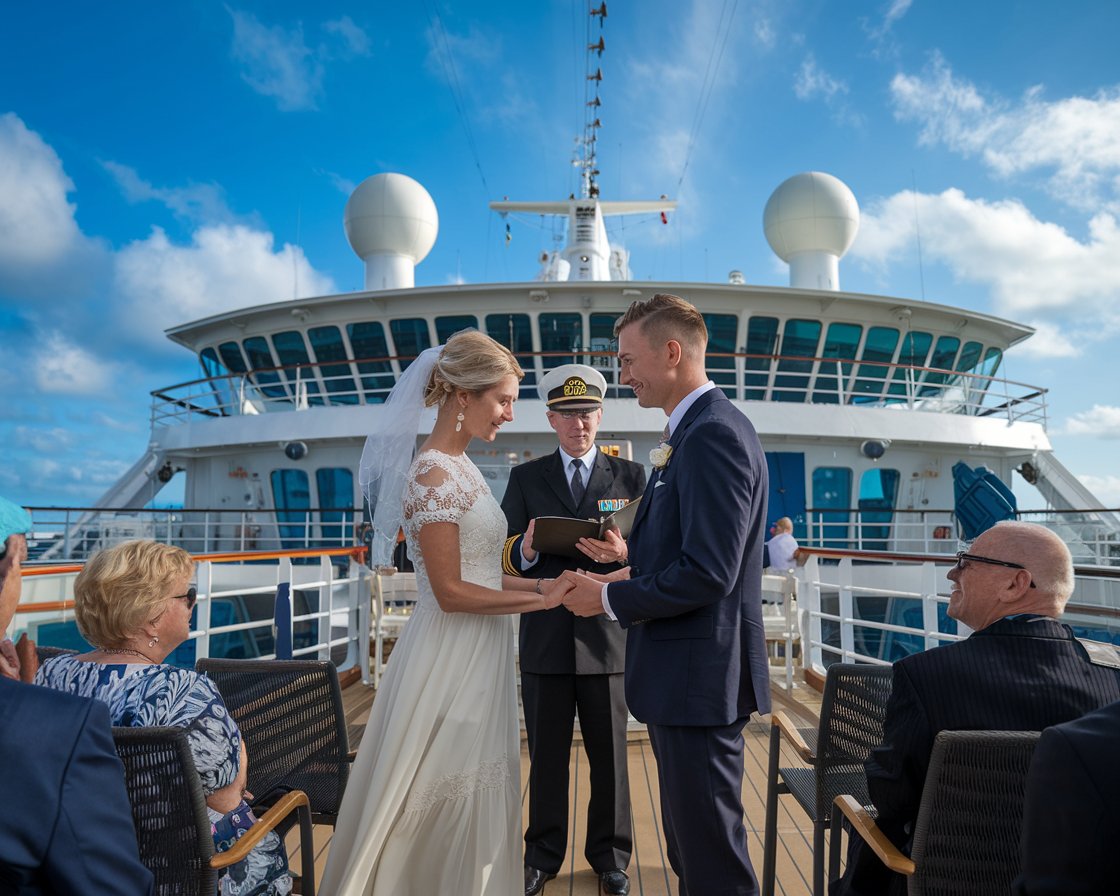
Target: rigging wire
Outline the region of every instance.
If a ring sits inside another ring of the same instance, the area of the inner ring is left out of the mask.
[[[732,22],[737,8],[738,0],[724,0],[717,26],[716,44],[718,48],[717,52],[710,54],[697,104],[685,157],[677,184],[678,195],[689,166],[692,154],[715,83],[730,34]],[[729,3],[731,8],[728,13]]]
[[[466,135],[468,145],[487,196],[491,194],[481,163],[477,147],[469,121],[465,113],[465,103],[462,88],[452,54],[450,42],[436,3],[429,7],[429,17],[436,33],[437,43],[442,42],[441,52],[437,53],[450,87],[455,108]]]

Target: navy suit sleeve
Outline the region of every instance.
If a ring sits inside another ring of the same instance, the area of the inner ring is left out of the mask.
[[[760,470],[755,469],[742,432],[718,419],[698,421],[660,479],[675,478],[674,494],[681,527],[681,541],[678,558],[648,577],[644,571],[639,579],[612,584],[607,592],[612,608],[624,628],[641,620],[672,617],[718,602],[732,593],[739,576],[749,537],[753,502]],[[647,491],[646,500],[662,500],[657,485]]]
[[[133,820],[124,781],[124,768],[114,749],[107,707],[91,700],[63,777],[59,813],[45,859],[44,873],[51,883],[53,892],[128,896],[150,894],[153,888],[153,875],[140,863]]]
[[[521,482],[521,477],[515,468],[511,473],[501,505],[507,520],[507,538],[503,550],[503,572],[508,575],[519,577],[525,575],[521,563],[521,550],[524,534],[531,519]]]

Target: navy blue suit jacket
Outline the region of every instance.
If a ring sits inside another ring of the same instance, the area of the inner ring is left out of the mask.
[[[1120,777],[1116,772],[1117,754],[1120,747],[1120,702],[1115,702],[1080,718],[1045,730],[1036,749],[1027,782],[1022,838],[1022,870],[1014,885],[1015,896],[1085,896],[1116,891],[1115,847],[1120,840]]]
[[[878,812],[877,825],[899,848],[907,848],[918,811],[934,738],[941,730],[1039,730],[1069,720],[1120,698],[1120,670],[1092,664],[1087,653],[1066,625],[1047,617],[1011,617],[1000,620],[960,641],[907,657],[894,664],[892,690],[885,715],[883,745],[873,751],[866,765],[869,794]],[[904,878],[887,870],[857,836],[849,853],[849,868],[836,892],[867,896],[906,892]]]
[[[5,809],[0,815],[0,894],[37,895],[129,896],[152,893],[152,875],[139,861],[134,825],[124,781],[124,769],[114,749],[108,711],[104,704],[46,688],[0,679],[0,762]]]
[[[752,713],[770,711],[769,672],[761,610],[762,552],[768,483],[766,460],[753,426],[717,388],[702,394],[684,415],[670,439],[672,452],[668,465],[650,478],[628,542],[632,579],[608,586],[608,601],[620,624],[628,630],[626,650],[626,699],[632,714],[645,723],[672,726],[725,726]]]

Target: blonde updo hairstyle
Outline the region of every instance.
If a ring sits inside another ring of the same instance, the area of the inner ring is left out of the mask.
[[[473,393],[480,393],[494,386],[507,376],[514,375],[519,381],[524,377],[524,373],[514,356],[509,350],[488,336],[476,330],[463,330],[450,337],[440,353],[424,393],[424,407],[430,407],[443,404],[447,397],[457,389]]]
[[[136,540],[122,543],[98,553],[89,560],[74,582],[75,616],[79,630],[88,643],[98,647],[121,646],[145,624],[165,612],[168,586],[174,579],[193,573],[195,563],[186,550],[157,542]]]

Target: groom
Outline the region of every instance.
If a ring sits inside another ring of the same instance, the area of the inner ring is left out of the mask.
[[[769,677],[761,609],[761,577],[767,482],[766,461],[753,426],[709,380],[705,368],[707,331],[702,315],[689,303],[674,295],[660,294],[634,303],[616,325],[622,385],[630,385],[642,407],[661,407],[669,417],[667,440],[650,454],[654,466],[629,539],[630,576],[606,583],[573,573],[565,605],[581,617],[606,613],[628,630],[625,675],[627,703],[635,717],[646,723],[658,767],[661,803],[669,860],[680,881],[680,895],[757,894],[757,881],[748,855],[741,797],[743,766],[743,729],[751,713],[770,711]]]

